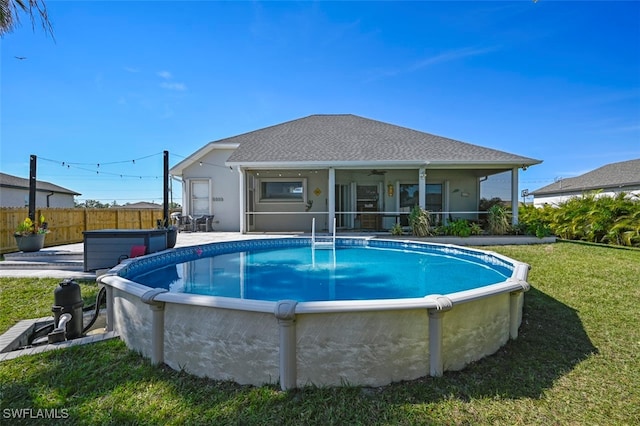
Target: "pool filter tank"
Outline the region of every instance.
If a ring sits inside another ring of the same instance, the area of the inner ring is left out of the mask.
[[[82,336],[83,330],[83,307],[84,303],[81,294],[80,286],[72,279],[66,279],[59,283],[58,287],[54,290],[54,305],[52,309],[54,316],[55,327],[57,327],[63,314],[70,314],[72,319],[65,321],[66,337],[67,340],[74,339]]]

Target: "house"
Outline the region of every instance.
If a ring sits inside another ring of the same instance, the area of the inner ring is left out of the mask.
[[[587,192],[600,191],[600,195],[614,196],[622,192],[629,194],[635,194],[640,196],[640,159],[626,161],[608,164],[577,177],[561,179],[553,183],[530,193],[534,198],[534,206],[539,207],[546,204],[556,205],[573,197],[580,196]]]
[[[409,212],[413,206],[418,205],[432,212],[436,221],[445,222],[453,218],[479,219],[480,182],[488,176],[507,171],[511,172],[512,202],[517,207],[519,170],[542,162],[537,160],[446,138],[354,115],[341,115],[313,115],[227,138],[211,142],[171,168],[170,174],[183,184],[183,214],[196,217],[214,215],[214,229],[222,231],[259,232],[310,232],[313,217],[319,230],[333,229],[334,218],[338,229],[375,231],[389,229],[397,222],[406,225]],[[517,208],[513,220],[517,223]]]
[[[28,206],[29,200],[29,180],[0,172],[0,207],[23,207]],[[40,181],[36,181],[36,207],[45,208],[74,208],[74,197],[81,194],[48,182]]]
[[[163,210],[163,205],[151,202],[146,202],[142,201],[144,202],[128,203],[117,207],[119,208],[128,209],[142,210],[149,209]]]

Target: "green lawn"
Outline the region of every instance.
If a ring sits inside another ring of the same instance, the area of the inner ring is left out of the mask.
[[[147,360],[129,350],[118,340],[26,357],[0,363],[0,423],[21,424],[16,420],[7,420],[8,408],[65,409],[68,424],[269,424],[367,425],[380,424],[615,425],[640,425],[640,251],[623,250],[566,243],[552,245],[493,247],[489,248],[532,265],[529,279],[532,289],[526,294],[523,321],[518,340],[510,342],[497,353],[469,366],[461,372],[446,372],[443,377],[422,379],[373,389],[355,387],[333,388],[306,388],[282,393],[277,386],[252,387],[191,377],[184,373],[151,366]],[[52,292],[58,280],[26,280],[0,279],[0,333],[20,319],[48,315],[52,302]],[[95,297],[95,285],[83,285],[83,294]],[[51,419],[31,419],[23,424],[51,424]]]

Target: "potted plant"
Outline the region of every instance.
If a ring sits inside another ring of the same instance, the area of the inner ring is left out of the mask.
[[[38,222],[34,222],[28,217],[22,222],[18,226],[14,234],[15,239],[19,250],[23,252],[34,252],[38,251],[44,247],[44,242],[45,236],[49,231],[47,222],[45,222],[45,218],[41,215]]]
[[[166,229],[167,233],[167,248],[173,248],[177,241],[177,237],[178,229],[175,225],[171,224],[167,224],[167,222],[163,219],[157,219],[157,229]]]

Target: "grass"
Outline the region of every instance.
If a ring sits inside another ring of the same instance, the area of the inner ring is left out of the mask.
[[[495,354],[471,365],[461,372],[447,372],[440,378],[426,378],[377,388],[344,387],[338,388],[305,388],[282,393],[277,386],[254,387],[193,377],[185,373],[150,365],[147,360],[129,350],[118,340],[45,353],[0,363],[0,416],[6,415],[9,408],[66,409],[69,416],[67,424],[269,424],[368,425],[390,424],[571,425],[640,425],[640,308],[640,252],[559,243],[554,245],[492,247],[491,249],[533,265],[529,278],[532,288],[525,297],[524,316],[518,339],[510,342]],[[42,316],[49,312],[56,280],[22,280],[0,279],[0,333],[18,319]],[[23,424],[48,424],[51,420],[31,419]],[[82,290],[90,293],[92,285],[86,283]]]

